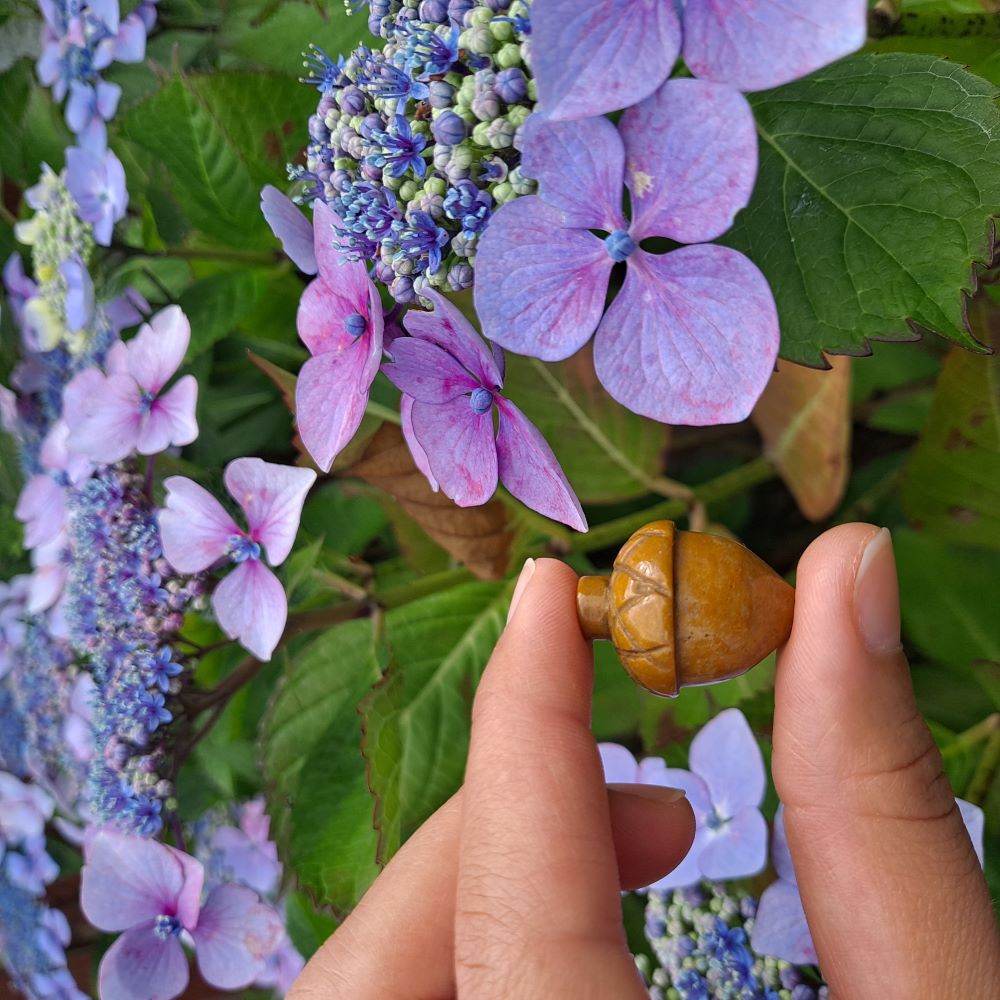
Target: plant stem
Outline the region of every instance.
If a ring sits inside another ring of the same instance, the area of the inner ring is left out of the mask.
[[[968,749],[987,739],[998,730],[1000,730],[1000,713],[993,713],[985,719],[957,735],[953,741],[942,749],[942,756],[947,758],[955,754]]]
[[[981,806],[987,797],[1000,769],[1000,726],[997,726],[986,742],[976,769],[966,791],[964,798],[973,803]]]
[[[694,495],[692,490],[683,484],[662,476],[650,476],[610,441],[601,429],[589,417],[544,363],[532,358],[532,364],[536,371],[566,410],[571,414],[585,433],[606,453],[610,460],[652,492],[668,498],[691,501]]]
[[[457,567],[423,577],[410,582],[386,589],[376,596],[377,605],[386,610],[401,606],[421,597],[426,596],[462,583],[469,582],[475,579],[468,569]]]

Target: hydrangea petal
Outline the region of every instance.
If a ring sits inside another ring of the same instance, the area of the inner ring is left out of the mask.
[[[772,831],[771,858],[778,877],[794,884],[798,884],[795,872],[784,824],[784,804],[779,804],[774,820]]]
[[[643,781],[684,790],[687,799],[692,807],[699,830],[711,814],[713,809],[710,793],[706,784],[698,775],[689,770],[667,767],[664,761],[660,767],[654,763],[661,758],[651,758],[644,760],[644,770]]]
[[[764,890],[760,899],[751,935],[751,946],[758,955],[774,957],[797,964],[816,964],[818,960],[799,892],[795,885],[780,879]]]
[[[628,784],[639,783],[639,766],[633,754],[625,747],[619,744],[607,742],[598,743],[598,749],[604,773],[605,783],[623,783]]]
[[[439,492],[439,485],[433,475],[426,452],[417,440],[413,430],[412,415],[412,410],[414,402],[413,397],[403,394],[400,403],[401,425],[402,432],[418,470],[426,477],[433,492]]]
[[[632,105],[647,96],[669,75],[680,51],[680,26],[673,0],[593,0],[581,5],[578,0],[546,0],[532,9],[532,64],[542,108],[551,118],[568,119],[591,117]]]
[[[198,436],[196,413],[198,385],[194,376],[188,375],[183,377],[166,393],[154,401],[139,434],[136,451],[144,455],[157,454],[170,446],[182,446],[193,442]]]
[[[198,967],[206,982],[220,989],[233,990],[247,987],[262,970],[264,961],[278,946],[283,934],[282,922],[274,910],[262,904],[252,890],[240,885],[220,885],[213,889],[202,909],[197,927],[192,933],[195,942]]]
[[[383,365],[383,372],[402,392],[422,402],[440,404],[472,391],[479,386],[479,382],[450,354],[435,344],[415,337],[406,337],[395,340],[392,349],[392,362]]]
[[[196,861],[186,869],[167,847],[158,842],[101,828],[85,844],[85,861],[81,877],[81,907],[88,921],[101,930],[112,931],[126,930],[162,914],[175,915],[182,894],[192,892],[196,900],[201,892],[203,869]]]
[[[496,489],[498,478],[497,450],[493,434],[492,409],[481,415],[473,412],[469,399],[463,396],[441,405],[414,402],[412,410],[414,434],[426,453],[433,474],[443,492],[460,507],[481,505],[491,498]]]
[[[205,570],[225,554],[231,537],[242,533],[235,522],[214,496],[198,484],[184,477],[176,476],[165,479],[164,484],[167,491],[165,507],[159,514],[159,525],[164,556],[174,569],[182,573],[193,573]]]
[[[403,321],[408,332],[414,337],[434,343],[448,352],[486,385],[492,387],[501,387],[503,380],[503,373],[493,351],[476,332],[468,320],[456,306],[433,289],[421,289],[421,297],[428,299],[433,305],[433,311],[408,310]]]
[[[253,841],[241,829],[226,826],[216,831],[211,840],[212,849],[224,853],[226,868],[233,873],[235,879],[262,894],[270,894],[277,888],[283,866],[278,862],[275,843],[265,840],[260,843]]]
[[[626,180],[631,193],[632,219],[631,233],[636,242],[650,236],[664,236],[682,243],[711,242],[731,227],[735,214],[747,204],[752,193],[757,173],[757,133],[751,108],[743,96],[728,86],[692,79],[671,80],[643,102],[625,112],[619,125],[626,152]]]
[[[493,217],[480,242],[476,258],[475,305],[485,336],[507,349],[549,361],[562,360],[576,352],[591,337],[603,313],[612,261],[601,240],[585,230],[563,228],[560,212],[535,196],[524,196],[504,205]]]
[[[190,323],[178,305],[171,305],[153,316],[127,345],[128,371],[139,385],[149,393],[158,394],[182,363],[190,341]]]
[[[293,201],[272,185],[267,185],[261,191],[260,203],[262,212],[275,237],[281,242],[284,252],[304,274],[317,274],[318,266],[314,249],[313,226],[300,209]]]
[[[252,655],[264,662],[269,660],[283,632],[287,617],[287,600],[280,581],[259,559],[249,559],[236,567],[216,588],[212,597],[212,605],[220,626],[229,638],[239,641]]]
[[[718,714],[701,729],[692,741],[689,754],[689,764],[692,771],[705,781],[716,811],[723,817],[734,817],[743,806],[759,807],[766,789],[766,772],[762,755],[745,716],[739,709],[729,708]]]
[[[364,415],[370,388],[379,368],[380,346],[376,351],[374,342],[362,340],[344,350],[320,354],[307,361],[300,371],[296,386],[296,416],[299,433],[308,452],[323,471],[328,471],[337,455],[354,435]]]
[[[773,371],[779,344],[777,308],[765,277],[744,255],[720,246],[700,245],[682,248],[659,257],[638,250],[629,259],[625,283],[599,327],[594,346],[595,366],[599,379],[612,396],[634,412],[666,423],[702,426],[741,421],[748,416]]]
[[[538,430],[515,404],[503,398],[497,398],[496,402],[499,413],[498,435],[496,441],[499,477],[510,494],[532,509],[554,520],[564,523],[578,531],[585,532],[588,528],[587,521],[579,501],[548,444]]]
[[[621,209],[625,159],[625,150],[620,133],[608,119],[601,117],[564,122],[552,120],[536,112],[525,122],[521,132],[522,172],[539,182],[539,196],[547,203],[563,212],[563,224],[570,228],[601,229],[609,232],[626,228]]]
[[[306,496],[316,479],[316,473],[312,469],[269,463],[257,458],[240,458],[229,462],[224,475],[226,488],[244,511],[252,538],[264,546],[270,563],[274,566],[280,565],[287,557],[294,542]]]
[[[25,525],[24,544],[25,549],[32,549],[53,539],[63,528],[66,518],[64,489],[51,477],[44,474],[36,474],[29,478],[22,489],[14,510],[14,516]]]
[[[980,865],[984,865],[984,839],[985,817],[983,809],[972,803],[960,798],[956,798],[956,802],[971,840]]]
[[[165,940],[158,938],[151,922],[127,931],[114,942],[103,957],[99,969],[99,994],[102,1000],[135,1000],[140,997],[146,1000],[170,1000],[184,992],[189,982],[188,961],[177,937],[170,937]]]
[[[778,86],[806,75],[860,48],[865,43],[867,32],[867,3],[863,0],[756,0],[734,3],[723,0],[686,0],[683,17],[683,52],[685,63],[694,75],[728,84],[741,91],[756,91]]]
[[[338,231],[346,228],[343,222],[330,206],[318,198],[313,203],[313,219],[314,251],[319,275],[339,291],[348,300],[366,301],[370,282],[364,261],[348,261],[340,249]]]
[[[138,440],[141,421],[139,388],[129,375],[111,375],[104,378],[99,387],[94,381],[94,389],[81,402],[82,419],[72,427],[67,447],[99,463],[114,463],[122,460],[133,452]]]
[[[699,856],[699,865],[704,877],[715,880],[749,877],[762,871],[767,863],[767,824],[759,810],[752,806],[742,808],[707,839]]]

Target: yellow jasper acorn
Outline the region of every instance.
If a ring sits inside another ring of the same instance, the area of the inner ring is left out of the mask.
[[[622,546],[609,577],[584,576],[579,580],[577,600],[581,629],[588,639],[611,639],[626,670],[636,682],[657,695],[675,696],[682,687],[703,685],[734,678],[752,667],[789,638],[795,590],[759,558],[737,542],[721,536],[677,530],[672,521],[658,521],[641,528]]]

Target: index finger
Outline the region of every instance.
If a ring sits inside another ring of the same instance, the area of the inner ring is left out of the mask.
[[[464,788],[456,916],[456,971],[459,994],[477,998],[558,995],[572,982],[587,982],[596,995],[647,996],[626,946],[621,917],[618,873],[607,794],[599,754],[589,729],[592,680],[591,651],[576,622],[576,574],[558,561],[539,560],[525,586],[518,606],[482,678],[473,709],[473,726]],[[691,842],[690,807],[681,799],[663,806],[665,813],[676,812],[677,863]]]

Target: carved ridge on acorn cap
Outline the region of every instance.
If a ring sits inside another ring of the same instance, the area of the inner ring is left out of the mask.
[[[628,538],[617,557],[610,577],[584,576],[578,583],[577,606],[584,637],[612,641],[625,668],[638,684],[659,695],[675,696],[681,688],[725,681],[746,672],[789,638],[795,589],[739,542],[717,535],[678,531],[672,521],[658,521],[645,526]]]

